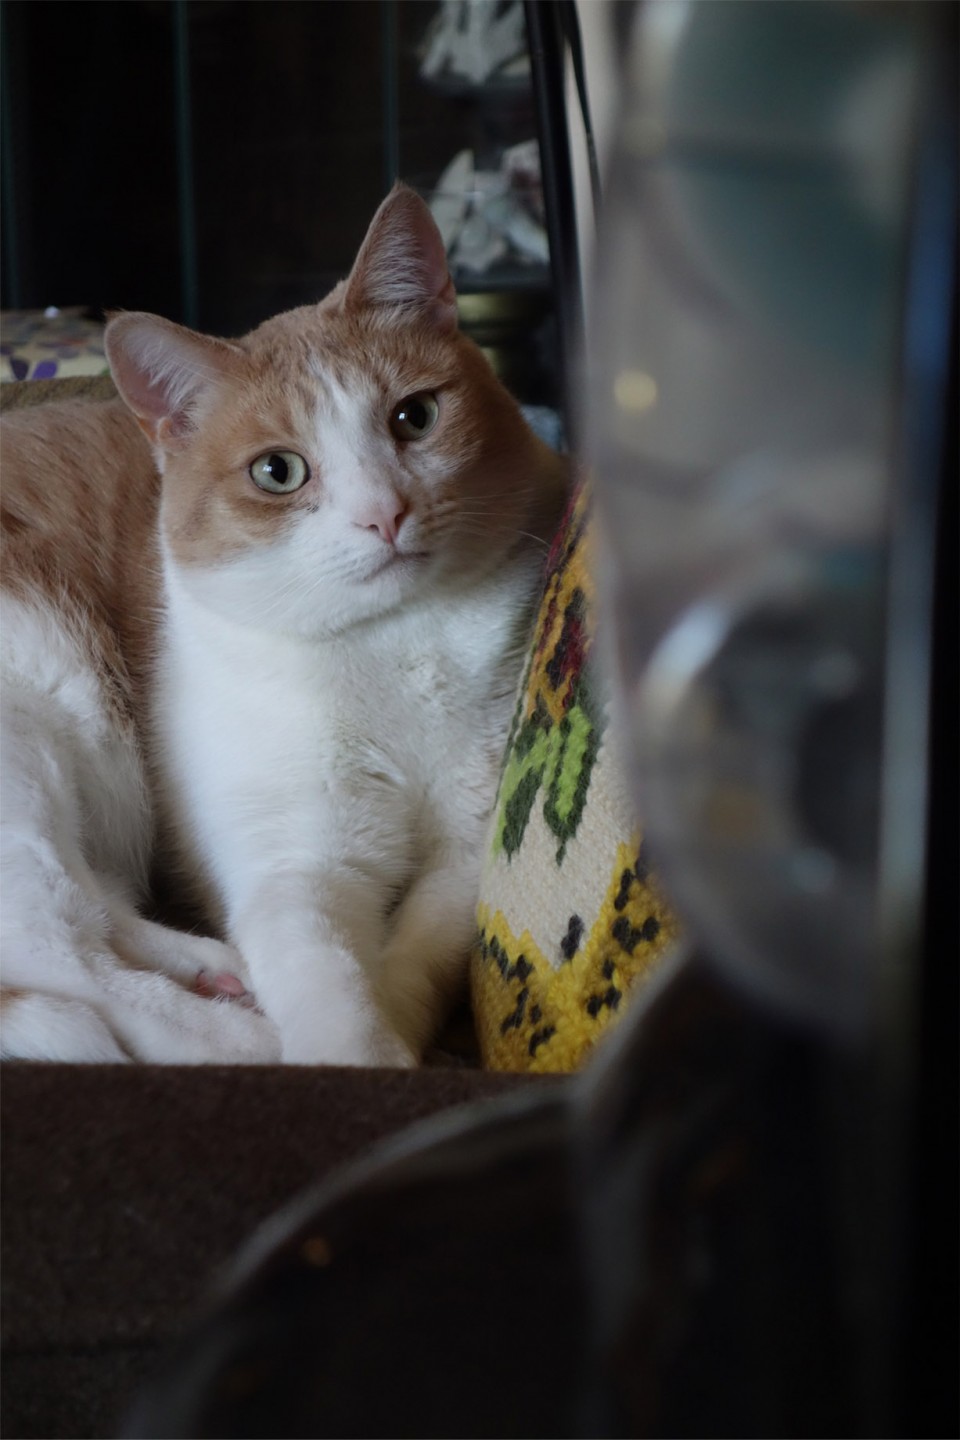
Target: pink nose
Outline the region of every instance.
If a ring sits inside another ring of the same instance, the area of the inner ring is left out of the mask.
[[[392,497],[389,502],[370,507],[355,519],[355,523],[362,528],[377,531],[385,542],[395,546],[400,529],[409,511],[409,506],[397,497]]]

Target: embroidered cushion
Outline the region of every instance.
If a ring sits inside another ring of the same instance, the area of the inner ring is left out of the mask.
[[[651,874],[623,766],[610,733],[608,700],[590,661],[594,632],[593,539],[587,488],[580,487],[550,556],[542,601],[503,764],[480,890],[477,942],[471,960],[471,996],[483,1063],[493,1069],[540,1072],[574,1070],[648,979],[679,929]]]

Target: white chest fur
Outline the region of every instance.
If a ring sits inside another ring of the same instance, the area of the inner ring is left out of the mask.
[[[473,904],[473,884],[511,708],[535,563],[525,559],[514,570],[444,601],[421,602],[334,637],[307,640],[236,625],[197,605],[173,574],[170,578],[164,656],[155,731],[165,800],[188,861],[206,876],[215,914],[248,959],[255,986],[269,1012],[272,976],[264,981],[260,923],[250,912],[283,896],[286,913],[273,924],[278,945],[292,906],[313,911],[287,943],[294,950],[312,947],[311,926],[321,951],[334,933],[369,971],[377,969],[398,900],[429,873],[458,871],[455,930],[461,941]],[[369,927],[355,944],[357,912],[365,910],[385,927]],[[438,911],[435,922],[442,928],[450,919]]]

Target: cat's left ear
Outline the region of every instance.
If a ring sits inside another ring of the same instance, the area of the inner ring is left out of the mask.
[[[105,348],[115,386],[150,441],[165,448],[188,436],[195,429],[197,414],[205,395],[230,373],[241,353],[231,342],[204,336],[162,318],[142,312],[126,312],[111,317],[105,331]]]
[[[375,307],[400,307],[429,320],[440,329],[455,330],[457,325],[456,298],[442,237],[426,203],[409,187],[398,183],[378,209],[371,223],[345,287],[342,303],[346,311]]]

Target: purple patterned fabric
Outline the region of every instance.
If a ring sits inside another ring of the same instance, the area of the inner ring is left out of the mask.
[[[73,375],[97,375],[107,373],[108,368],[103,347],[103,324],[89,318],[81,306],[67,309],[40,311],[5,311],[0,314],[0,381],[52,378]]]

